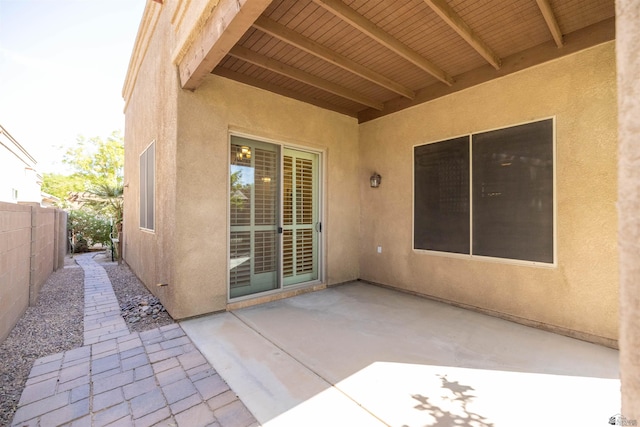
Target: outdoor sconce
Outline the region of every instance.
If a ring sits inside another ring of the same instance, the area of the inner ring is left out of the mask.
[[[370,180],[370,186],[373,188],[378,188],[381,182],[381,175],[376,172],[375,172],[371,175]]]

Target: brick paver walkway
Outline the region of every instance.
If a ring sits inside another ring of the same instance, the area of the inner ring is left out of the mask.
[[[140,333],[130,333],[120,314],[120,308],[105,270],[94,261],[89,254],[75,258],[85,274],[84,346],[79,348],[35,360],[11,426],[31,426],[189,426],[245,427],[259,425],[253,416],[196,348],[177,323]]]

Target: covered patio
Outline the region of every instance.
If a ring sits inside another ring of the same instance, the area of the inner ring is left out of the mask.
[[[630,420],[639,420],[640,369],[638,321],[639,197],[638,113],[638,7],[632,0],[555,1],[391,0],[148,0],[125,83],[127,197],[131,202],[125,214],[124,259],[176,320],[227,312],[184,322],[184,326],[263,424],[330,425],[521,425],[605,423],[619,412]],[[503,147],[472,150],[485,137],[535,124],[544,124],[543,157]],[[294,241],[306,250],[294,250],[286,214],[298,198],[311,214]],[[429,149],[444,159],[447,145],[458,155],[437,172],[443,186],[430,185]],[[247,223],[232,222],[237,181],[245,187]],[[515,254],[506,243],[525,248],[538,236],[545,236],[540,253]],[[294,158],[307,168],[310,184],[288,178]],[[493,315],[517,324],[408,296],[412,294]],[[293,283],[290,259],[311,265]],[[532,181],[533,193],[515,191],[507,183]],[[432,244],[433,237],[461,242],[454,248]],[[441,194],[436,203],[424,203],[424,194]],[[527,325],[553,331],[582,341],[530,329]],[[403,293],[353,282],[362,279]],[[430,206],[446,221],[430,221]],[[382,185],[370,186],[371,176],[382,176]],[[523,180],[502,179],[508,170]],[[316,295],[296,294],[328,287]],[[273,215],[256,215],[264,205]],[[241,304],[266,304],[238,310]],[[237,179],[242,166],[247,182]],[[448,226],[455,214],[461,222]]]
[[[606,425],[610,418],[618,413],[620,407],[618,351],[408,294],[357,282],[248,308],[184,321],[180,324],[194,343],[260,422],[266,426],[401,426],[412,427],[435,426],[475,426]]]

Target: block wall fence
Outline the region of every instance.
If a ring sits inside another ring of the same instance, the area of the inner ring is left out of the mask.
[[[29,305],[36,303],[40,289],[52,272],[64,266],[64,259],[67,249],[67,212],[53,208],[43,208],[36,205],[0,203],[0,343],[5,339]]]

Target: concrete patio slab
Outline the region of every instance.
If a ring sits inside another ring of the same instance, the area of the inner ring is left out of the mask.
[[[385,425],[371,415],[321,377],[245,324],[231,312],[182,322],[183,329],[225,380],[230,379],[234,382],[233,390],[245,401],[249,400],[251,404],[250,410],[258,420],[270,420],[271,425],[295,426],[320,425],[381,426]]]
[[[226,313],[181,322],[181,326],[197,347],[262,424],[267,426],[312,425],[322,426],[385,425],[402,427],[453,426],[608,425],[608,418],[620,412],[620,383],[618,377],[618,351],[425,299],[361,283],[342,286]]]

